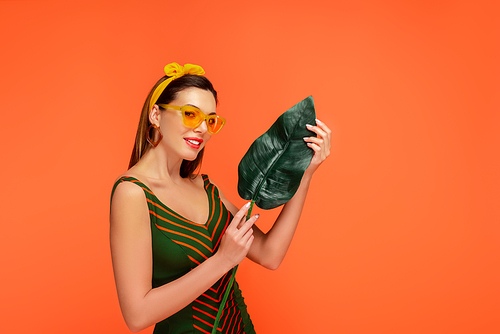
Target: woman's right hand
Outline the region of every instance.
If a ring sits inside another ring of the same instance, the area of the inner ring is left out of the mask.
[[[251,246],[254,239],[252,226],[259,217],[258,214],[251,217],[249,220],[245,221],[246,214],[251,203],[248,203],[238,211],[227,228],[221,240],[221,243],[217,255],[228,265],[230,269],[239,264],[246,256]]]

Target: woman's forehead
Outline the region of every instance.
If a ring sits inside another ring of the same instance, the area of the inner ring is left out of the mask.
[[[201,110],[206,114],[216,113],[216,102],[213,94],[209,91],[199,88],[191,87],[178,92],[175,100],[172,103],[180,106],[184,105],[188,105],[193,106]]]

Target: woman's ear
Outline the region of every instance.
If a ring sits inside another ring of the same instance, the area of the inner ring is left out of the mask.
[[[149,113],[149,122],[154,125],[159,126],[160,119],[161,117],[161,112],[159,106],[156,104],[155,104]]]

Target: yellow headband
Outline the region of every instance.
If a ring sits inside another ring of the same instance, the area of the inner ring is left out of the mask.
[[[164,90],[170,82],[187,74],[198,75],[203,75],[206,73],[201,66],[190,64],[186,64],[182,66],[174,62],[166,65],[164,69],[165,73],[169,78],[161,83],[155,90],[152,95],[150,101],[149,109],[150,111]]]

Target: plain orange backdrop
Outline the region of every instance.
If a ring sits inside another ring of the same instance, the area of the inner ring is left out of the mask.
[[[245,259],[237,275],[258,333],[500,333],[500,185],[499,10],[498,1],[314,1],[185,1],[0,1],[0,92],[2,157],[0,259],[0,333],[128,333],[118,306],[111,265],[108,237],[109,194],[115,177],[127,169],[142,102],[168,62],[201,64],[221,96],[218,112],[227,118],[226,128],[209,142],[203,168],[237,206],[245,202],[237,196],[237,164],[253,140],[263,133],[282,112],[309,95],[314,95],[318,117],[333,129],[333,154],[315,175],[296,236],[281,268],[270,272]],[[268,228],[279,210],[260,211],[262,228]]]

